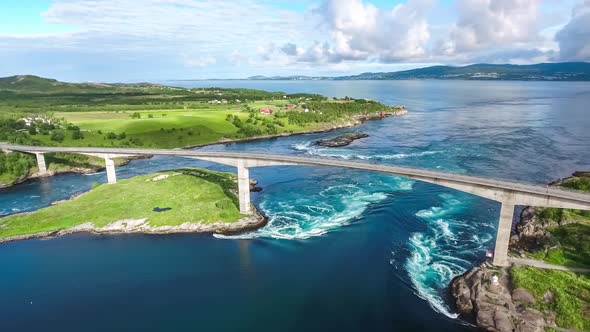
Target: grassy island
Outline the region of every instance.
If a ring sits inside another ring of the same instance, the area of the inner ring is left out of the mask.
[[[182,231],[199,230],[194,225],[235,224],[245,217],[239,213],[237,197],[235,193],[237,189],[236,176],[230,173],[223,173],[200,169],[180,169],[126,179],[112,185],[98,185],[90,191],[72,199],[34,212],[10,216],[0,219],[0,241],[17,236],[52,233],[67,230],[84,225],[80,230],[99,232],[102,227],[115,232],[125,232],[125,225],[113,226],[115,222],[125,220],[146,220],[138,224],[148,233],[153,232]],[[137,225],[132,231],[137,231]],[[201,230],[216,230],[207,228]]]

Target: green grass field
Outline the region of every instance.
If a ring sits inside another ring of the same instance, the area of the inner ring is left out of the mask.
[[[164,148],[173,148],[214,143],[218,142],[223,139],[230,139],[245,138],[238,134],[238,128],[225,119],[229,115],[238,116],[244,123],[250,115],[234,105],[225,108],[190,110],[168,110],[129,112],[71,112],[55,113],[55,117],[63,119],[81,128],[85,138],[78,141],[67,135],[60,145],[67,146],[123,146],[126,141],[105,138],[105,134],[111,132],[116,134],[125,133],[127,138],[136,138],[141,140],[143,147]],[[303,125],[297,125],[286,122],[283,127],[277,127],[277,134],[292,133],[317,130],[323,126],[319,123],[310,123]],[[48,135],[34,135],[35,138],[46,144],[55,144]],[[269,102],[258,102],[249,104],[257,109],[266,107]],[[134,119],[129,116],[134,113],[139,113],[142,118]],[[259,114],[259,118],[268,117],[273,117]],[[283,100],[275,103],[286,104]]]
[[[231,190],[237,190],[236,178],[234,174],[214,172],[198,169],[183,169],[183,170],[163,172],[122,180],[112,185],[101,185],[74,199],[30,213],[10,216],[0,219],[0,238],[28,234],[66,229],[90,221],[96,226],[101,227],[117,220],[146,218],[151,226],[178,225],[187,222],[200,222],[204,223],[221,222],[235,222],[241,218],[236,196]],[[170,175],[166,179],[155,181],[147,181],[161,174]],[[151,210],[156,207],[171,207],[170,211],[156,212]]]
[[[238,129],[225,119],[228,114],[233,114],[245,119],[248,115],[240,114],[238,110],[201,110],[197,111],[175,110],[168,110],[164,111],[153,111],[137,112],[142,115],[140,119],[130,119],[130,113],[100,112],[57,113],[55,117],[62,117],[67,121],[80,127],[85,136],[84,140],[77,140],[67,137],[61,144],[67,146],[119,146],[122,142],[116,139],[106,139],[105,134],[112,132],[116,134],[125,133],[127,137],[140,139],[146,147],[172,148],[192,145],[196,145],[216,142],[223,138],[235,138]],[[51,145],[50,136],[42,136],[41,140]]]
[[[559,245],[528,254],[530,257],[548,262],[554,264],[572,267],[590,267],[590,211],[548,208],[541,208],[537,210],[538,222],[544,223],[548,221],[555,221],[561,224],[556,227],[547,227],[548,230]],[[564,181],[561,186],[566,188],[588,192],[590,192],[590,177],[579,176],[581,177],[572,177]]]
[[[537,301],[536,308],[542,311],[546,311],[551,310],[557,314],[556,321],[557,325],[562,328],[568,328],[586,331],[590,331],[590,279],[588,275],[578,274],[563,271],[545,270],[529,267],[515,267],[511,269],[512,279],[515,288],[521,287],[530,291]],[[553,301],[543,301],[543,296],[550,291],[553,295]]]
[[[528,254],[533,258],[543,260],[550,263],[560,265],[572,267],[590,267],[590,223],[582,222],[564,225],[557,227],[548,228],[548,230],[560,244],[561,246]]]

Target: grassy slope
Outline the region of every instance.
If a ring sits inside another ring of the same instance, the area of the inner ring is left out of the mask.
[[[561,271],[545,270],[527,267],[516,267],[512,269],[512,278],[515,288],[521,287],[527,289],[533,294],[537,301],[536,308],[542,311],[554,311],[557,315],[556,322],[559,327],[590,331],[590,278],[586,275],[580,275],[569,272]],[[549,291],[554,294],[554,301],[545,304],[542,297]]]
[[[546,228],[561,245],[536,252],[530,254],[531,257],[549,262],[549,263],[573,267],[590,267],[590,211],[559,209],[541,209],[538,215],[541,220],[545,219],[562,220],[574,220],[577,222],[562,225],[555,227]],[[578,177],[566,180],[561,186],[572,189],[590,192],[590,177]]]
[[[113,185],[102,185],[72,200],[27,214],[10,216],[0,219],[0,239],[11,236],[66,229],[90,221],[97,226],[104,226],[117,220],[148,218],[148,222],[153,226],[170,225],[177,225],[187,222],[234,222],[241,218],[237,207],[236,196],[229,191],[235,187],[235,175],[195,169],[180,170],[183,174],[172,176],[173,171],[159,173],[122,180]],[[170,174],[167,179],[156,181],[146,181],[160,174]],[[173,210],[158,213],[151,210],[155,207],[169,207]]]
[[[63,173],[73,171],[76,169],[86,169],[92,171],[97,171],[100,169],[105,167],[104,159],[96,157],[77,154],[61,153],[46,153],[45,156],[46,166],[48,171],[59,173]],[[20,180],[27,173],[18,175],[10,173],[0,173],[0,184],[6,185],[10,185]],[[38,172],[36,161],[33,161],[33,165],[28,171],[29,174],[34,174]],[[126,162],[124,158],[114,158],[115,165],[121,165]]]

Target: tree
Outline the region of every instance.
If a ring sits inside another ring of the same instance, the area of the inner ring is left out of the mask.
[[[61,142],[65,139],[65,134],[63,133],[64,132],[60,130],[58,131],[54,131],[51,136],[50,138],[52,141]]]
[[[121,133],[117,136],[118,141],[119,140],[122,140],[126,138],[126,136],[125,132]]]
[[[107,135],[107,138],[113,140],[111,139],[116,139],[117,137],[117,135],[115,133],[111,132],[110,131]]]
[[[72,139],[77,140],[83,139],[84,137],[83,133],[81,132],[79,128],[75,129],[77,130],[72,130]]]

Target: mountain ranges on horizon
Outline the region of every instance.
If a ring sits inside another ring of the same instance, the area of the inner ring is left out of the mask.
[[[590,81],[590,62],[566,62],[562,63],[544,63],[531,65],[487,64],[477,64],[459,67],[449,66],[436,66],[393,72],[370,72],[346,76],[306,76],[302,75],[290,76],[265,76],[259,75],[237,80],[418,80],[425,79],[448,80],[510,80],[533,81]],[[16,75],[8,77],[0,77],[0,91],[39,92],[67,92],[84,93],[97,91],[108,92],[116,91],[135,92],[153,89],[164,90],[177,90],[181,88],[155,83],[103,83],[91,82],[73,83],[63,82],[53,79],[30,75]],[[174,79],[168,81],[194,81],[190,79]]]
[[[356,75],[342,76],[253,76],[246,78],[252,80],[396,80],[431,79],[450,80],[454,79],[467,80],[519,80],[542,81],[590,81],[590,62],[564,62],[562,63],[544,63],[529,65],[495,64],[476,64],[458,67],[442,65],[394,72],[367,72]]]

